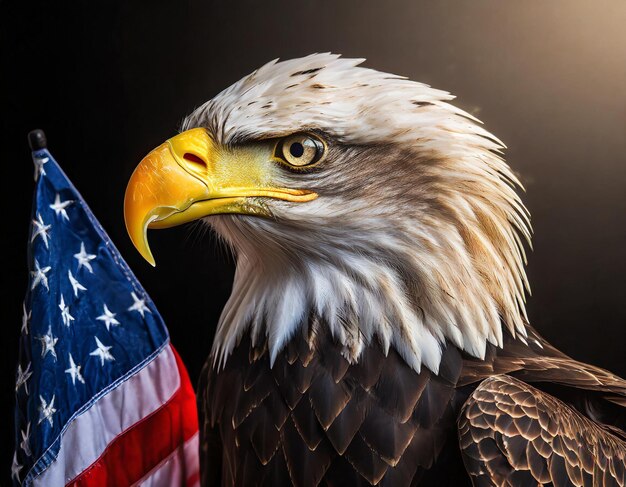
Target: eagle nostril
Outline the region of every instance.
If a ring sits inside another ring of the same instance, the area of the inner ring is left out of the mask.
[[[188,162],[191,167],[195,169],[203,171],[207,169],[208,165],[203,159],[196,155],[188,152],[183,154],[183,159]]]

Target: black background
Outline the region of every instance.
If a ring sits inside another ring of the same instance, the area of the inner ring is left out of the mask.
[[[46,130],[51,151],[85,198],[160,309],[194,381],[210,346],[214,327],[230,289],[234,261],[211,237],[185,227],[150,234],[158,267],[151,269],[132,247],[124,229],[122,203],[126,182],[142,155],[174,134],[185,114],[264,62],[326,50],[368,59],[366,66],[408,76],[457,94],[457,104],[485,121],[486,127],[508,144],[507,159],[528,188],[524,198],[532,214],[535,236],[528,269],[534,296],[528,302],[531,321],[547,339],[570,355],[626,376],[626,45],[626,2],[565,0],[547,2],[457,1],[223,1],[131,2],[127,1],[33,2],[24,0],[0,3],[0,152],[2,191],[2,273],[0,392],[5,413],[0,439],[2,472],[7,472],[12,450],[12,414],[17,339],[21,320],[21,301],[27,285],[26,249],[33,182],[26,133],[35,127]]]

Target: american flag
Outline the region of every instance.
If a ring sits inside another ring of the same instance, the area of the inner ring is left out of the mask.
[[[154,305],[78,192],[46,149],[33,151],[36,183],[28,255],[30,279],[23,307],[19,361],[17,368],[15,421],[16,445],[11,472],[14,485],[53,486],[138,485],[190,486],[199,484],[198,461],[198,426],[195,396],[184,366],[171,344],[166,326]]]

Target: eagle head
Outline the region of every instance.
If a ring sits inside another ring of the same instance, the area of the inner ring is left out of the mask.
[[[525,259],[523,240],[530,242],[529,215],[515,191],[520,183],[500,155],[504,144],[480,126],[479,120],[450,104],[451,94],[399,76],[361,67],[362,59],[346,59],[334,54],[318,54],[264,65],[192,112],[184,121],[181,132],[145,156],[130,179],[125,199],[125,218],[130,237],[143,256],[154,264],[146,238],[147,228],[164,228],[202,218],[236,252],[237,267],[232,294],[222,314],[214,342],[215,362],[223,362],[246,330],[256,343],[266,343],[272,360],[293,335],[304,325],[327,326],[349,361],[356,362],[364,345],[377,341],[386,353],[393,346],[412,368],[437,371],[446,341],[477,357],[484,357],[487,342],[501,346],[503,331],[525,335]]]

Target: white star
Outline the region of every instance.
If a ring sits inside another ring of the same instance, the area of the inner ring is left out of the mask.
[[[68,327],[70,326],[70,321],[74,321],[74,317],[71,316],[69,312],[69,308],[70,307],[65,304],[63,295],[61,293],[61,300],[59,304],[59,307],[61,311],[61,315],[63,323]]]
[[[56,194],[55,203],[48,206],[55,211],[55,215],[57,216],[61,215],[62,219],[69,220],[69,216],[67,215],[66,208],[75,201],[69,200],[61,201],[59,193]]]
[[[46,275],[52,268],[48,266],[41,268],[37,260],[35,258],[35,264],[36,270],[30,272],[33,278],[31,286],[31,290],[33,290],[41,283],[49,292],[48,280]]]
[[[97,347],[94,351],[90,352],[90,355],[100,357],[101,362],[101,366],[104,366],[105,359],[110,361],[115,359],[109,351],[113,346],[106,346],[102,344],[98,338],[94,336],[97,346]]]
[[[55,349],[55,346],[59,338],[52,335],[51,326],[49,326],[48,332],[46,335],[37,337],[37,339],[41,341],[42,345],[42,357],[46,356],[49,351],[56,360],[57,357]]]
[[[37,213],[37,219],[33,219],[32,223],[34,226],[32,235],[31,239],[31,243],[40,235],[45,244],[46,248],[49,248],[48,240],[49,236],[48,233],[51,228],[51,225],[46,225],[42,219],[41,214]]]
[[[24,452],[27,456],[31,456],[32,455],[29,444],[30,430],[31,423],[29,421],[27,425],[26,431],[22,430],[20,431],[22,439],[21,443],[20,441],[20,446]]]
[[[120,325],[120,322],[115,318],[116,314],[111,312],[108,308],[106,304],[104,304],[104,314],[96,318],[96,319],[104,322],[108,332],[111,325],[115,326]]]
[[[43,166],[49,161],[49,157],[44,157],[42,158],[35,158],[34,160],[35,170],[34,177],[35,181],[37,181],[40,175],[46,175],[46,173]]]
[[[80,252],[73,256],[78,260],[78,269],[80,270],[81,267],[84,266],[88,269],[90,273],[93,273],[93,269],[90,263],[90,261],[96,258],[96,255],[87,253],[83,242],[81,242]]]
[[[28,391],[27,382],[31,375],[32,375],[32,371],[30,370],[31,364],[30,362],[25,370],[22,370],[21,365],[22,364],[18,364],[16,383],[16,393],[23,384],[28,395]]]
[[[145,303],[145,299],[139,299],[134,292],[131,292],[131,295],[134,301],[134,303],[130,308],[129,306],[128,311],[136,311],[140,313],[143,318],[144,316],[144,312],[146,311],[150,313],[151,313],[150,309],[147,307]]]
[[[80,370],[82,365],[76,365],[71,354],[69,354],[70,368],[66,369],[64,373],[70,374],[74,386],[77,378],[84,385],[85,381],[81,374]]]
[[[22,320],[21,333],[28,335],[29,333],[28,325],[30,321],[32,313],[32,310],[28,310],[28,313],[26,307],[25,302],[23,302],[23,313]]]
[[[23,466],[18,464],[17,457],[17,451],[15,451],[14,454],[13,461],[11,469],[11,474],[12,478],[17,480],[19,484],[20,481],[19,478],[19,473]]]
[[[78,295],[78,291],[85,291],[88,289],[82,285],[72,274],[70,270],[68,270],[68,276],[76,298]]]
[[[55,394],[48,405],[41,395],[40,396],[41,405],[39,409],[40,413],[40,416],[38,424],[41,424],[42,421],[47,420],[52,428],[53,425],[53,415],[58,411],[54,408]]]

